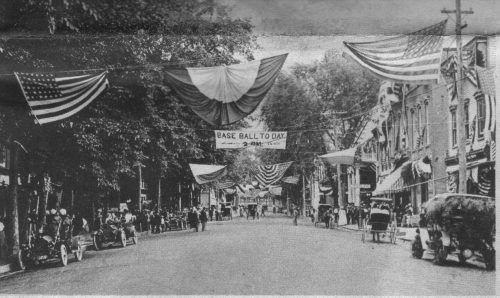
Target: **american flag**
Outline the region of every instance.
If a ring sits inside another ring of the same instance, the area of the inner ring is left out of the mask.
[[[382,78],[400,82],[438,83],[441,58],[443,36],[447,20],[441,22],[410,34],[378,41],[354,43],[344,42],[347,49],[346,53],[361,65]]]
[[[279,181],[293,162],[288,162],[284,163],[270,165],[260,166],[258,168],[259,173],[254,177],[259,183],[262,187],[266,187],[275,183]]]
[[[455,55],[448,58],[443,64],[442,70],[447,74],[445,77],[449,99],[452,100],[456,97],[457,92],[456,87],[456,81],[459,79],[456,77],[457,71],[457,67],[458,63]],[[469,68],[463,65],[462,73],[464,77],[468,79],[475,87],[478,87],[478,74],[474,68]]]
[[[20,85],[26,100],[30,107],[32,113],[38,123],[42,124],[62,120],[71,116],[77,113],[88,105],[107,88],[109,84],[106,78],[107,71],[97,75],[84,75],[65,77],[53,74],[15,73],[17,79]]]

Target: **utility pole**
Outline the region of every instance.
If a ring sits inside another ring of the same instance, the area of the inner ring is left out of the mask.
[[[456,30],[457,64],[457,74],[455,78],[455,82],[457,91],[457,120],[456,118],[457,126],[458,148],[459,183],[458,188],[458,193],[466,193],[467,190],[466,185],[466,171],[467,167],[466,162],[466,145],[465,124],[464,122],[466,118],[464,112],[463,86],[462,81],[463,76],[462,67],[462,48],[461,31],[466,25],[463,26],[461,18],[462,14],[473,14],[472,8],[467,11],[461,11],[461,0],[456,0],[456,10],[449,10],[443,9],[441,13],[455,13],[456,17]]]

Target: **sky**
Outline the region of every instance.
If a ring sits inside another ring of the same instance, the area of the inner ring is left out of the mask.
[[[446,14],[441,13],[442,8],[455,9],[455,0],[218,0],[231,7],[231,16],[238,18],[250,18],[255,26],[255,32],[259,34],[272,35],[373,35],[385,34],[390,35],[412,32],[417,28],[425,27],[447,18]],[[466,15],[464,20],[469,24],[464,33],[469,34],[494,34],[500,32],[500,23],[497,18],[500,11],[500,0],[462,0],[462,10],[473,8],[474,14]],[[454,22],[454,15],[449,18]]]
[[[456,0],[218,0],[230,8],[230,16],[234,18],[249,18],[255,27],[254,31],[258,38],[258,42],[261,47],[255,54],[257,59],[288,52],[289,56],[284,66],[285,70],[296,63],[310,63],[323,57],[325,51],[332,49],[343,50],[342,41],[361,41],[378,39],[399,34],[412,32],[439,22],[444,19],[449,18],[446,34],[454,35],[455,16],[441,13],[442,8],[454,9]],[[462,33],[466,35],[483,34],[492,34],[500,32],[500,23],[497,16],[500,12],[500,0],[462,0],[462,10],[473,9],[474,14],[464,16],[463,22],[469,24]],[[453,37],[444,40],[444,47],[453,45]]]
[[[311,63],[322,58],[327,50],[334,50],[340,53],[343,49],[343,41],[363,41],[379,39],[400,34],[409,33],[436,23],[448,18],[446,35],[454,35],[455,17],[454,13],[449,15],[441,13],[442,9],[455,9],[455,0],[217,0],[230,8],[230,17],[235,18],[248,18],[254,26],[254,33],[258,36],[257,41],[261,48],[255,52],[255,58],[259,59],[288,52],[289,54],[284,66],[285,72],[296,63]],[[498,15],[500,11],[500,0],[462,0],[462,10],[473,9],[473,15],[464,15],[462,22],[469,24],[463,31],[465,42],[473,35],[489,35],[500,33],[500,23]],[[454,47],[454,36],[446,37],[443,43],[443,47]],[[260,128],[255,122],[251,129]],[[261,113],[259,108],[255,113]]]

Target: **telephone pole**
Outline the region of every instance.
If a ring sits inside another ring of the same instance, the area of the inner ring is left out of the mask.
[[[461,35],[462,29],[466,27],[466,25],[462,25],[462,14],[473,14],[472,8],[467,11],[461,11],[461,0],[456,0],[456,10],[449,10],[443,9],[442,12],[447,14],[451,13],[455,13],[456,19],[456,37],[457,59],[457,71],[455,81],[457,92],[457,116],[456,120],[457,124],[458,150],[459,179],[458,190],[459,193],[466,193],[466,171],[467,167],[466,162],[466,146],[465,123],[464,104],[462,84],[463,73],[462,68],[463,63],[462,60],[462,44]]]

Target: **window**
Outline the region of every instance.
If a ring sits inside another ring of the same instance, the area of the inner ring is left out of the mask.
[[[145,190],[149,187],[147,187],[147,182],[146,184],[144,178],[142,178],[141,180],[140,187],[141,185],[141,190]]]
[[[465,135],[468,140],[471,136],[471,133],[469,129],[469,104],[470,103],[466,102],[464,106],[465,124]],[[465,100],[467,101],[469,100]]]
[[[421,137],[423,124],[421,120],[422,115],[421,114],[421,106],[419,105],[417,106],[416,127],[416,131],[417,139],[416,146],[422,146],[423,142],[423,140],[418,141]]]
[[[478,41],[476,45],[475,58],[476,65],[482,67],[486,67],[487,47],[486,41],[482,40],[484,41]]]
[[[451,113],[451,128],[452,134],[451,132],[452,138],[452,145],[455,146],[457,145],[457,131],[456,114],[456,110],[452,110]]]
[[[417,129],[418,131],[417,124],[417,116],[415,112],[415,109],[411,109],[411,116],[412,130],[411,128],[412,135],[411,140],[412,138],[412,144],[411,148],[416,148],[416,143],[418,136],[418,134]]]
[[[484,136],[484,132],[486,115],[486,108],[484,96],[481,96],[476,98],[477,102],[477,117],[478,137],[480,138]]]
[[[425,126],[424,137],[424,141],[426,145],[430,144],[430,133],[429,114],[429,103],[427,100],[424,105],[424,120]]]

